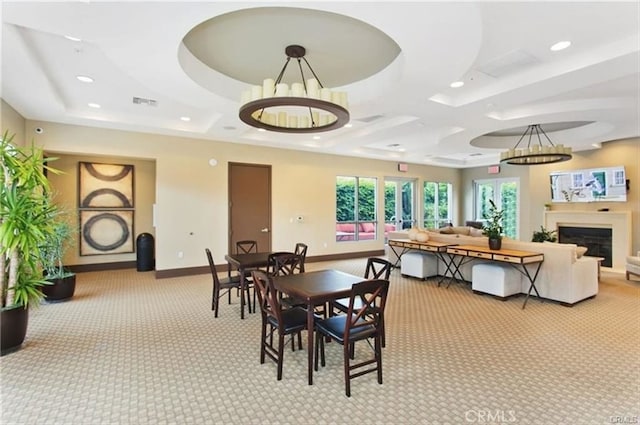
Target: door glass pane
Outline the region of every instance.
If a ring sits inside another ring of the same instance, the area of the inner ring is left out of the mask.
[[[438,216],[439,220],[438,227],[446,224],[452,222],[450,207],[450,191],[451,185],[447,183],[438,183]]]
[[[489,216],[489,211],[490,205],[489,201],[494,199],[494,182],[482,182],[476,184],[476,220],[482,221],[486,221]]]
[[[402,183],[402,228],[407,229],[412,227],[414,222],[414,213],[413,209],[414,201],[414,190],[413,192],[414,184],[412,181],[406,181]]]
[[[435,208],[437,196],[436,187],[436,182],[424,182],[423,192],[424,206],[423,223],[423,227],[430,229],[439,227],[436,221],[436,217]]]
[[[385,190],[384,207],[385,215],[384,219],[385,223],[385,228],[388,232],[388,229],[395,230],[397,225],[396,218],[396,183],[389,181],[385,181]]]
[[[504,211],[503,220],[503,227],[505,236],[512,238],[517,238],[518,230],[517,226],[518,215],[517,188],[517,183],[514,181],[505,181],[500,183],[500,188],[499,192],[500,196],[499,208]]]

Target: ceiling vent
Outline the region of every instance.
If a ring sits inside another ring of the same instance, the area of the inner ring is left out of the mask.
[[[373,115],[368,117],[358,118],[357,121],[366,122],[366,123],[370,123],[374,121],[384,117],[384,116],[379,114],[377,115]]]
[[[148,99],[139,97],[133,97],[133,104],[145,105],[152,106],[157,106],[157,101],[152,99]]]
[[[526,52],[521,50],[514,50],[481,66],[477,67],[477,70],[492,77],[497,78],[524,70],[540,62],[537,58]]]

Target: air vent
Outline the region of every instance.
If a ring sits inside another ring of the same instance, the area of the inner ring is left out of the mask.
[[[139,97],[133,97],[133,104],[147,105],[150,106],[157,106],[157,101],[152,99],[148,99]]]
[[[512,74],[530,67],[535,64],[539,63],[538,59],[525,51],[519,50],[514,50],[477,68],[477,70],[492,77],[497,78],[504,76],[508,74]]]
[[[379,119],[384,117],[382,116],[384,115],[372,115],[372,116],[360,118],[357,119],[357,121],[365,122],[369,123]]]

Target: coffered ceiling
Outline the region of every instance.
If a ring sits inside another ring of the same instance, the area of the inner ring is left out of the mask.
[[[636,2],[250,2],[55,2],[3,1],[2,6],[2,98],[27,119],[39,120],[387,160],[464,168],[497,163],[501,151],[513,146],[527,125],[540,123],[554,143],[564,143],[576,151],[592,149],[604,142],[640,136],[640,3]],[[238,111],[241,92],[265,78],[275,78],[285,62],[284,48],[292,43],[305,46],[308,59],[324,85],[348,92],[352,126],[314,135],[261,132],[239,121]],[[553,52],[550,47],[559,41],[571,41],[569,48]],[[461,88],[449,87],[456,80],[465,83]],[[90,77],[93,82],[78,81],[77,76]]]

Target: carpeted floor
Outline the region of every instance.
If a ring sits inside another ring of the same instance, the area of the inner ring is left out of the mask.
[[[386,316],[387,346],[383,352],[384,385],[378,385],[373,374],[354,379],[351,399],[344,396],[341,349],[337,343],[327,345],[327,366],[315,374],[314,386],[307,386],[306,351],[285,350],[284,379],[278,383],[274,362],[259,363],[259,315],[252,314],[244,320],[239,319],[239,299],[233,295],[232,305],[222,304],[219,319],[210,311],[211,279],[210,275],[156,280],[153,272],[125,271],[79,274],[75,298],[68,302],[43,305],[32,311],[25,348],[1,358],[1,424],[448,424],[471,423],[565,424],[637,423],[640,417],[640,282],[625,281],[622,274],[603,272],[599,296],[570,308],[532,298],[522,311],[522,296],[503,302],[488,296],[474,295],[467,284],[453,284],[450,288],[438,287],[434,282],[400,277],[400,270],[393,270]],[[325,263],[309,263],[307,269],[335,268],[362,276],[365,259]],[[356,351],[358,356],[368,355],[364,346]]]

